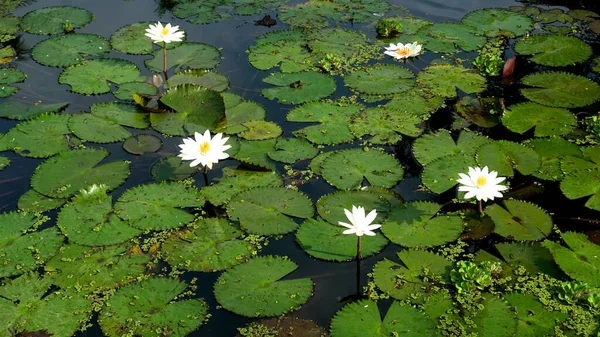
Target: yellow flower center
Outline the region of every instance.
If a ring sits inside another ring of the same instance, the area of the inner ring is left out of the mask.
[[[486,185],[487,181],[486,177],[484,176],[479,176],[476,181],[477,186],[481,187],[485,185]]]
[[[170,30],[166,27],[164,27],[161,32],[161,35],[166,36],[164,35],[168,35],[169,31]]]
[[[412,53],[411,52],[410,48],[406,47],[402,47],[404,48],[399,48],[394,51],[396,53],[401,56],[408,56]]]
[[[208,142],[204,142],[200,144],[200,152],[203,154],[207,154],[210,150],[210,143]]]

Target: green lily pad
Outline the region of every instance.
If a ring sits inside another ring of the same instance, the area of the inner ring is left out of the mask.
[[[415,83],[413,73],[408,69],[400,65],[380,64],[376,64],[365,69],[354,72],[344,77],[345,85],[358,92],[373,95],[388,95],[395,94],[407,91],[414,87]]]
[[[37,216],[25,213],[10,212],[0,214],[0,221],[3,225],[0,228],[0,271],[0,277],[5,277],[19,275],[39,267],[49,259],[56,254],[63,242],[63,237],[55,227],[49,228],[41,231],[37,231],[38,226],[42,224],[43,220]]]
[[[450,98],[457,96],[456,87],[468,94],[479,93],[486,89],[486,79],[472,69],[468,69],[461,66],[456,66],[443,64],[429,66],[418,74],[417,79],[418,85],[428,90],[437,95]]]
[[[162,248],[163,258],[170,264],[180,269],[194,271],[212,272],[229,269],[231,267],[247,261],[256,251],[252,244],[241,239],[243,232],[237,228],[225,219],[213,218],[200,219],[195,225],[193,229],[174,234],[163,243]]]
[[[154,42],[145,35],[150,24],[155,24],[155,22],[145,22],[147,21],[126,25],[120,28],[111,35],[110,42],[112,49],[130,54],[152,54]],[[171,49],[181,44],[183,42],[172,42],[167,45],[167,49]],[[160,45],[161,49],[162,51],[162,45]],[[182,39],[185,40],[186,36]]]
[[[308,197],[300,192],[279,187],[259,187],[244,191],[235,195],[227,205],[227,214],[231,220],[239,221],[242,228],[251,233],[261,235],[274,235],[285,234],[294,231],[298,226],[293,218],[305,219],[313,216],[314,210],[312,203]]]
[[[266,114],[265,109],[259,103],[244,100],[241,96],[232,93],[226,92],[220,94],[222,95],[225,107],[225,121],[222,120],[217,130],[218,132],[222,131],[228,134],[236,134],[249,129],[242,124],[251,121],[265,120]]]
[[[482,310],[478,311],[473,319],[476,325],[474,331],[478,336],[493,337],[515,336],[518,321],[514,311],[506,302],[489,294],[484,294],[484,299],[481,304]]]
[[[556,278],[561,278],[563,274],[558,267],[548,249],[544,247],[538,242],[531,243],[519,242],[513,242],[509,243],[500,243],[495,245],[496,248],[500,253],[505,261],[513,267],[524,266],[530,275],[535,275],[539,272],[544,273]]]
[[[0,148],[10,149],[22,156],[38,158],[45,158],[60,152],[70,150],[72,140],[68,137],[71,133],[68,127],[69,114],[56,115],[52,114],[46,115],[41,115],[31,120],[20,123],[8,131],[4,137],[0,138]]]
[[[267,98],[271,100],[278,98],[280,103],[293,104],[297,104],[320,99],[328,96],[335,92],[336,87],[335,82],[331,77],[317,72],[302,72],[298,73],[273,73],[262,80],[263,82],[277,86],[273,88],[262,89],[262,94]]]
[[[560,162],[560,169],[565,175],[569,175],[578,171],[583,170],[591,170],[600,168],[600,146],[588,146],[586,147],[578,147],[578,151],[573,151],[576,152],[572,154],[570,153],[564,155]]]
[[[101,94],[110,92],[110,83],[120,84],[139,80],[140,72],[136,65],[126,60],[106,58],[107,59],[99,59],[91,60],[67,68],[60,74],[59,83],[70,85],[73,92],[88,95],[97,94]]]
[[[594,12],[588,10],[578,9],[572,9],[567,12],[567,14],[575,19],[585,21],[593,21],[597,19],[600,19],[600,15]]]
[[[0,64],[6,64],[12,62],[16,55],[15,49],[11,46],[9,45],[4,47],[0,47]],[[1,35],[0,38],[1,40]]]
[[[495,141],[483,145],[478,148],[476,156],[478,164],[482,167],[487,166],[493,170],[498,172],[498,176],[512,177],[515,169],[524,175],[530,175],[537,171],[541,164],[540,156],[533,150],[518,143],[507,141]]]
[[[279,138],[275,146],[275,151],[269,153],[268,156],[272,159],[281,162],[291,164],[295,163],[300,160],[310,159],[316,156],[319,152],[319,150],[309,143],[307,140],[298,138]]]
[[[63,233],[68,238],[70,242],[87,246],[101,246],[122,243],[139,235],[141,231],[130,226],[127,222],[122,220],[113,213],[111,196],[106,195],[106,190],[100,187],[99,190],[90,194],[82,193],[78,194],[67,204],[61,210],[57,219],[57,223]]]
[[[540,12],[539,14],[535,15],[534,20],[543,24],[547,24],[556,22],[565,23],[569,23],[573,22],[573,17],[565,13],[562,9],[556,8],[552,8],[550,9],[546,9]]]
[[[570,73],[551,71],[530,74],[522,78],[521,83],[532,88],[523,88],[520,90],[522,95],[534,102],[553,107],[562,107],[569,108],[586,106],[595,102],[600,98],[600,86],[587,78]]]
[[[180,227],[190,223],[195,219],[193,215],[181,209],[194,207],[201,208],[204,204],[204,199],[198,190],[192,187],[187,187],[183,184],[162,182],[153,184],[139,185],[124,192],[114,206],[114,212],[122,219],[129,222],[133,226],[142,230],[162,230]]]
[[[569,110],[562,108],[557,108],[549,107],[532,102],[525,102],[510,106],[505,111],[502,120],[504,126],[514,132],[522,134],[531,128],[535,126],[535,137],[557,136],[568,134],[577,126],[577,119]]]
[[[401,165],[394,157],[376,149],[369,149],[367,150],[356,148],[336,152],[327,158],[322,164],[322,175],[332,185],[340,189],[357,189],[361,187],[365,178],[371,186],[394,187],[402,178],[404,171]]]
[[[348,104],[329,102],[310,102],[293,109],[288,112],[287,117],[287,121],[292,122],[317,122],[320,124],[308,126],[298,130],[294,131],[294,135],[304,137],[313,143],[318,144],[330,145],[348,142],[354,139],[354,135],[351,132],[348,126],[353,116],[357,115],[360,111],[362,106],[356,103]]]
[[[584,233],[566,232],[560,235],[568,247],[564,247],[551,241],[547,240],[542,243],[544,247],[548,248],[558,266],[570,277],[578,281],[585,282],[592,286],[596,287],[600,286],[600,264],[597,257],[600,253],[600,248],[594,243],[588,240],[588,238]]]
[[[285,2],[284,0],[218,0],[212,1],[192,0],[194,1],[178,2],[173,8],[173,15],[181,19],[186,19],[188,22],[198,24],[205,24],[227,20],[233,15],[253,15],[271,11],[277,8]]]
[[[186,69],[210,69],[215,67],[219,64],[220,52],[213,46],[202,43],[196,43],[186,42],[176,47],[167,50],[167,69],[175,68],[175,72]],[[145,61],[145,64],[148,69],[153,72],[163,72],[163,49],[158,49],[153,52],[153,58]]]
[[[151,174],[154,179],[158,181],[167,180],[181,180],[190,177],[198,171],[198,167],[191,167],[188,161],[182,161],[180,156],[170,156],[169,157],[165,157],[158,160],[152,165],[151,170]]]
[[[236,155],[231,156],[245,165],[254,168],[262,170],[276,170],[275,162],[268,157],[268,153],[272,153],[275,149],[276,139],[268,139],[264,140],[239,140],[240,148]]]
[[[567,319],[569,315],[564,312],[550,311],[546,309],[534,295],[514,293],[511,293],[504,296],[504,298],[515,310],[518,319],[517,328],[517,336],[530,337],[540,336],[554,334],[556,324]],[[534,315],[530,314],[534,311]]]
[[[82,139],[93,142],[102,143],[108,143],[122,141],[132,136],[125,126],[142,129],[149,126],[148,115],[141,110],[138,106],[131,104],[115,102],[109,103],[96,103],[91,106],[91,113],[76,114],[72,115],[69,121],[69,129],[76,135]]]
[[[360,300],[360,301],[349,304],[336,313],[331,322],[331,337],[352,337],[357,336],[374,337],[401,336],[406,337],[429,336],[434,336],[438,333],[434,321],[430,319],[421,311],[415,307],[404,305],[394,301],[382,321],[377,303],[371,300]]]
[[[65,24],[71,24],[75,28],[79,28],[84,27],[92,21],[94,16],[91,12],[79,7],[65,6],[56,6],[54,7],[47,7],[29,12],[23,16],[21,24],[22,29],[28,33],[45,35],[48,34],[59,34],[63,32]]]
[[[382,226],[382,230],[386,237],[391,241],[402,246],[409,247],[433,247],[454,241],[459,237],[463,230],[463,221],[458,215],[443,215],[435,216],[440,209],[440,205],[430,202],[418,201],[397,205],[391,210]]]
[[[346,235],[342,233],[346,228],[342,226],[330,224],[320,219],[308,219],[301,224],[296,234],[296,238],[301,248],[310,255],[316,258],[331,261],[348,261],[356,258],[357,248],[357,239],[356,235]],[[361,258],[367,257],[378,253],[387,245],[388,240],[382,235],[369,236],[365,235],[361,237]],[[378,223],[377,219],[373,222]]]
[[[426,165],[423,169],[421,176],[422,183],[434,193],[442,193],[452,188],[457,184],[456,180],[460,178],[459,173],[464,173],[468,172],[468,168],[477,166],[474,157],[462,155],[449,155],[437,159]]]
[[[3,157],[0,157],[0,170],[2,170],[10,165],[10,161],[11,162],[9,158],[5,157],[1,156]]]
[[[581,156],[582,154],[579,148],[576,144],[570,142],[559,138],[548,138],[546,139],[533,139],[527,144],[541,157],[541,166],[533,175],[541,179],[559,181],[564,178],[565,174],[560,165],[563,158],[567,156]]]
[[[475,125],[486,128],[493,127],[500,123],[500,112],[503,110],[499,99],[495,97],[477,97],[470,95],[462,98],[455,105],[456,111],[464,118]]]
[[[27,75],[18,69],[14,68],[0,68],[0,98],[5,98],[10,96],[14,94],[18,91],[18,88],[13,86],[9,85],[10,84],[16,83],[24,81],[27,77]]]
[[[367,140],[372,144],[394,144],[402,140],[402,135],[406,135],[410,137],[418,137],[424,130],[424,126],[425,116],[421,116],[408,112],[391,108],[384,105],[374,108],[368,108],[364,110],[359,114],[355,116],[350,125],[350,129],[355,136],[361,138],[368,135],[372,136]]]
[[[38,331],[42,330],[49,335],[57,337],[70,337],[78,331],[85,328],[85,323],[91,319],[92,311],[91,301],[80,294],[73,291],[57,290],[52,287],[51,281],[47,278],[39,279],[37,273],[31,272],[8,282],[0,290],[0,330],[3,336],[27,335],[32,331]]]
[[[64,289],[69,288],[74,288],[78,291],[90,292],[100,290],[108,290],[116,288],[133,281],[143,274],[150,257],[144,254],[132,254],[128,245],[115,245],[103,247],[87,247],[74,244],[66,246],[43,267],[53,283]]]
[[[241,169],[233,169],[227,167],[223,169],[222,176],[218,181],[209,186],[203,187],[201,191],[202,195],[212,204],[218,206],[226,204],[233,196],[243,191],[258,187],[279,187],[283,186],[283,182],[280,176],[276,173],[272,171],[264,172]]]
[[[543,65],[557,67],[570,65],[586,61],[592,54],[592,49],[589,45],[577,38],[572,36],[552,35],[532,35],[526,38],[519,40],[515,45],[515,49],[519,54],[526,55],[533,55],[530,60],[535,63]]]
[[[123,144],[123,148],[129,153],[137,155],[141,155],[147,153],[152,153],[158,151],[162,146],[162,140],[158,137],[154,135],[150,134],[138,134],[127,139]]]
[[[310,70],[313,66],[314,61],[317,57],[311,53],[308,47],[308,42],[302,31],[293,29],[295,30],[282,30],[269,32],[260,36],[256,39],[255,44],[250,46],[248,50],[248,59],[252,66],[259,70],[268,70],[280,65],[280,70],[285,73],[305,71]]]
[[[135,100],[133,96],[135,94],[149,96],[153,96],[157,95],[158,91],[157,87],[149,83],[145,82],[126,82],[118,85],[118,89],[112,91],[114,95],[117,99],[124,100],[133,101]]]
[[[32,58],[42,65],[57,67],[65,67],[81,63],[89,56],[100,56],[106,54],[110,51],[110,45],[107,40],[97,35],[91,34],[84,34],[76,33],[71,34],[55,36],[42,41],[34,46],[31,52]]]
[[[298,267],[295,263],[288,259],[276,256],[265,256],[252,259],[246,263],[235,267],[223,273],[215,283],[214,288],[215,297],[222,307],[239,315],[250,317],[260,317],[277,316],[299,307],[307,301],[311,295],[313,287],[312,280],[308,278],[300,278],[292,279],[288,277],[284,280],[280,280],[291,273]],[[240,288],[240,284],[245,285]]]
[[[413,303],[418,304],[423,303],[428,295],[426,289],[429,282],[424,276],[425,269],[428,269],[430,275],[435,275],[440,276],[444,279],[449,279],[449,274],[453,264],[448,260],[440,255],[424,250],[415,250],[407,249],[397,253],[398,258],[402,261],[402,265],[387,259],[383,259],[376,264],[373,269],[374,280],[376,285],[383,291],[394,299],[403,300],[407,300]]]
[[[431,40],[426,45],[427,49],[436,52],[441,52],[454,51],[454,45],[466,51],[474,51],[481,47],[485,44],[486,40],[485,36],[480,36],[478,31],[474,28],[470,26],[458,23],[436,23],[427,30],[427,33],[432,39],[441,40],[439,44]],[[452,50],[449,50],[445,48],[437,48],[437,45],[445,46],[443,45],[448,44],[452,45]]]
[[[173,337],[183,337],[199,328],[207,317],[208,305],[201,299],[181,299],[182,293],[187,289],[187,284],[176,279],[158,277],[145,280],[138,283],[122,287],[108,300],[99,317],[99,322],[103,332],[108,336],[115,337],[127,335],[150,336],[163,336],[167,334]]]
[[[13,16],[0,16],[0,43],[4,43],[13,39],[16,37],[19,31],[20,18]]]
[[[497,204],[493,204],[485,208],[485,213],[491,217],[495,225],[495,232],[504,237],[522,241],[535,240],[539,240],[544,238],[549,235],[552,230],[553,223],[549,214],[538,206],[524,201],[516,200],[505,200],[504,205],[506,209]]]
[[[377,17],[372,14],[379,13],[382,15],[392,9],[392,5],[386,1],[360,0],[351,1],[343,0],[319,1],[313,0],[293,6],[282,7],[282,11],[278,16],[281,20],[293,27],[300,27],[309,29],[327,26],[330,20],[335,22],[354,23],[359,23],[375,21]]]
[[[500,8],[487,8],[473,11],[465,15],[462,20],[463,24],[474,27],[477,31],[482,32],[488,37],[499,36],[503,35],[512,38],[524,35],[524,34],[532,29],[533,21],[527,16],[523,14],[512,12],[508,10]]]
[[[561,183],[560,186],[561,190],[566,197],[570,199],[578,199],[584,197],[591,196],[585,204],[586,207],[596,210],[600,210],[600,168],[593,168],[595,169],[583,170],[578,170],[568,174]]]
[[[207,129],[212,130],[216,128],[219,122],[225,115],[225,108],[222,97],[216,91],[198,86],[188,84],[169,89],[161,98],[161,102],[177,111],[173,113],[151,113],[150,120],[153,127],[160,132],[169,135],[186,136],[186,130],[190,134],[197,132],[204,133]]]
[[[60,198],[66,198],[74,194],[81,189],[86,188],[94,184],[98,185],[103,184],[108,186],[110,191],[123,183],[129,174],[129,163],[125,161],[115,161],[98,165],[99,162],[106,158],[109,154],[107,150],[91,149],[82,149],[62,152],[48,159],[37,167],[31,179],[31,185],[37,192],[51,197]]]
[[[352,210],[352,205],[363,206],[367,213],[374,209],[377,211],[378,217],[382,222],[385,219],[393,204],[403,202],[395,193],[385,190],[383,191],[366,189],[355,191],[339,191],[322,196],[316,203],[318,215],[331,224],[336,225],[341,221],[348,222],[344,209]]]
[[[219,92],[223,92],[229,88],[229,79],[224,75],[214,71],[202,69],[190,69],[177,73],[169,78],[167,82],[167,87],[173,87],[184,84],[195,84]]]
[[[444,105],[444,98],[434,95],[423,90],[416,89],[410,91],[394,95],[392,99],[387,103],[383,107],[389,110],[395,111],[398,113],[408,114],[426,119],[432,114]]]
[[[41,213],[50,210],[55,209],[61,206],[67,202],[67,199],[63,198],[52,198],[41,194],[33,189],[29,189],[19,198],[18,203],[18,209],[27,212]]]
[[[240,124],[247,129],[237,134],[242,138],[248,140],[262,140],[276,138],[280,136],[284,132],[280,126],[273,122],[264,121],[260,120],[252,120]]]
[[[0,103],[0,117],[11,119],[19,120],[23,120],[32,118],[45,113],[58,112],[69,104],[65,102],[50,104],[26,104],[21,102],[15,101],[8,101],[6,102]]]

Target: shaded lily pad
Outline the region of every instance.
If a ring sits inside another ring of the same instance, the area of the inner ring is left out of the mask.
[[[159,181],[166,180],[181,180],[190,177],[198,171],[198,167],[191,167],[188,161],[182,161],[180,156],[170,156],[169,157],[165,157],[158,160],[152,165],[151,170],[151,174],[154,179]]]
[[[330,20],[336,22],[354,23],[375,21],[376,17],[372,13],[378,13],[383,14],[392,9],[391,4],[386,1],[358,0],[354,1],[338,0],[325,1],[313,0],[293,6],[282,7],[282,12],[277,16],[292,27],[315,28],[327,26]]]
[[[566,197],[570,199],[576,199],[584,197],[591,196],[585,204],[586,207],[596,210],[600,210],[600,169],[594,168],[595,169],[583,170],[578,170],[568,174],[561,183],[560,186],[561,190]]]
[[[265,109],[259,103],[244,100],[241,96],[232,93],[226,92],[220,94],[222,95],[225,107],[225,121],[222,120],[217,130],[230,134],[234,134],[239,133],[248,129],[248,128],[242,124],[251,121],[264,120],[266,113]]]
[[[262,80],[263,82],[277,86],[273,88],[262,89],[262,94],[267,98],[273,100],[277,98],[280,103],[293,104],[297,104],[319,99],[324,98],[332,94],[336,88],[335,82],[330,76],[315,72],[302,72],[298,73],[273,73]]]
[[[215,283],[214,289],[215,297],[222,307],[237,314],[248,317],[260,317],[277,316],[299,307],[307,301],[311,295],[313,287],[312,280],[308,278],[290,279],[280,280],[299,267],[289,259],[276,256],[265,256],[252,259],[246,263],[235,267],[223,273]],[[244,288],[238,285],[244,283]]]
[[[354,139],[354,135],[350,131],[348,126],[353,116],[359,113],[362,106],[358,104],[348,104],[329,102],[310,102],[289,111],[287,115],[287,120],[291,122],[317,122],[321,124],[308,126],[298,130],[294,131],[294,135],[304,137],[313,143],[330,145],[348,142]]]
[[[450,98],[457,96],[457,88],[469,94],[481,92],[486,89],[486,79],[472,69],[468,69],[461,66],[457,66],[442,64],[429,66],[418,74],[417,78],[417,82],[420,86],[429,90],[437,95]]]
[[[108,186],[110,191],[123,183],[129,174],[129,163],[125,161],[115,161],[98,165],[99,162],[106,158],[109,154],[107,150],[91,149],[82,149],[62,152],[48,159],[38,166],[31,179],[31,185],[37,192],[51,197],[60,198],[65,198],[74,194],[78,191],[94,184],[103,184]]]
[[[476,328],[474,330],[478,336],[495,337],[510,336],[514,336],[516,332],[518,322],[517,317],[513,309],[503,300],[497,298],[490,294],[484,294],[484,299],[482,302],[482,310],[478,311],[473,318],[473,320],[476,324]]]
[[[280,176],[276,173],[272,171],[263,172],[240,169],[233,169],[227,167],[223,169],[222,176],[218,181],[209,186],[203,187],[201,191],[202,195],[211,203],[218,206],[225,204],[233,196],[243,191],[256,187],[279,187],[283,186],[283,182]]]
[[[151,278],[132,285],[127,285],[121,288],[108,300],[99,317],[99,322],[103,332],[111,337],[116,337],[125,335],[152,336],[160,336],[168,332],[168,336],[179,337],[184,337],[201,326],[206,318],[208,310],[207,304],[202,299],[193,299],[181,300],[181,294],[187,289],[187,284],[176,279],[168,278]]]
[[[6,102],[0,103],[0,117],[9,118],[7,119],[23,120],[32,118],[45,113],[53,112],[57,112],[64,108],[69,103],[65,102],[50,104],[26,104],[21,102],[15,101],[8,101]]]
[[[531,276],[541,272],[560,279],[564,275],[559,269],[548,249],[544,247],[538,242],[531,243],[519,242],[512,242],[510,243],[500,243],[495,245],[496,248],[500,253],[505,261],[514,267],[523,266],[528,271]]]
[[[44,223],[42,219],[32,214],[11,212],[0,214],[0,245],[0,277],[5,277],[19,275],[31,270],[38,268],[44,263],[56,254],[63,242],[63,237],[55,227],[46,229],[41,231],[37,231],[38,226]]]
[[[553,225],[551,216],[538,206],[524,201],[516,200],[505,200],[504,205],[506,209],[497,204],[493,204],[485,208],[485,213],[491,217],[495,224],[495,232],[504,237],[522,241],[531,240],[539,240],[549,235]]]
[[[150,134],[138,134],[127,139],[123,144],[123,148],[128,152],[132,154],[141,155],[147,153],[152,153],[158,151],[162,146],[162,140],[158,137],[154,135]]]
[[[313,216],[314,210],[312,203],[308,197],[300,192],[279,187],[259,187],[244,191],[235,195],[227,205],[227,213],[230,219],[239,221],[242,228],[250,233],[262,235],[272,235],[285,234],[295,230],[298,226],[293,218],[305,219]]]
[[[0,138],[0,148],[10,149],[22,156],[38,158],[46,158],[60,152],[69,150],[72,145],[73,140],[68,137],[71,133],[68,126],[69,115],[65,114],[58,115],[50,114],[39,116],[35,118],[17,125],[8,131],[4,137]]]
[[[14,94],[18,91],[18,88],[13,86],[9,85],[10,84],[16,83],[24,81],[27,77],[27,75],[18,69],[14,68],[0,68],[0,98],[8,97]]]
[[[300,160],[313,158],[318,154],[319,150],[310,144],[307,140],[298,138],[279,138],[275,146],[275,151],[269,153],[268,156],[274,160],[285,163],[292,164]]]
[[[272,153],[275,149],[276,139],[267,139],[265,140],[255,140],[251,141],[247,140],[239,140],[240,147],[239,151],[233,157],[248,167],[263,170],[276,170],[275,162],[268,157],[268,153]]]
[[[600,286],[600,264],[597,257],[600,253],[600,248],[594,243],[588,240],[587,236],[583,233],[569,232],[561,233],[561,237],[568,247],[564,247],[551,241],[547,240],[542,243],[544,247],[548,248],[558,266],[569,276],[575,280],[588,283],[596,287]]]
[[[549,107],[532,102],[525,102],[510,106],[504,113],[502,120],[504,126],[514,132],[522,134],[531,128],[535,126],[535,136],[539,137],[564,135],[570,133],[577,125],[577,119],[569,110],[562,108],[557,108]]]
[[[450,52],[454,50],[454,45],[466,51],[474,51],[484,45],[486,41],[486,37],[478,35],[480,33],[475,28],[459,23],[436,23],[427,30],[427,34],[432,38],[426,45],[427,49],[436,52]],[[447,44],[452,49],[445,48]],[[439,48],[440,45],[443,48]]]
[[[237,134],[242,138],[248,140],[262,140],[276,138],[280,136],[283,132],[282,128],[277,124],[273,122],[264,121],[260,120],[252,120],[240,124],[247,129]]]
[[[0,44],[11,40],[15,38],[19,31],[20,18],[13,16],[0,16]]]
[[[223,74],[213,71],[202,69],[190,69],[185,71],[177,73],[169,78],[167,82],[167,87],[173,87],[184,84],[195,84],[219,92],[223,92],[229,88],[229,79]]]
[[[106,58],[92,60],[66,68],[60,75],[58,83],[70,85],[73,92],[89,95],[96,94],[101,94],[110,92],[110,83],[120,84],[139,80],[140,72],[136,65],[126,60]]]
[[[250,323],[242,329],[239,329],[235,337],[245,337],[239,332],[252,331],[261,331],[261,329],[268,329],[269,333],[277,333],[272,337],[285,337],[289,335],[297,334],[303,337],[329,337],[327,331],[312,321],[295,317],[284,316],[276,318],[264,319]]]
[[[515,49],[519,54],[528,55],[533,55],[530,60],[538,64],[549,66],[566,66],[586,61],[592,54],[592,48],[587,44],[576,37],[557,35],[533,35],[519,40],[515,45]]]
[[[528,16],[500,8],[487,8],[473,11],[465,15],[462,20],[463,24],[474,27],[479,31],[484,33],[487,37],[496,36],[506,36],[511,38],[521,36],[532,29],[533,21]]]
[[[385,190],[367,190],[347,191],[339,191],[322,196],[316,203],[318,215],[331,224],[336,225],[341,221],[349,222],[343,210],[346,209],[351,210],[353,205],[364,206],[366,213],[374,209],[377,210],[379,221],[385,219],[393,204],[402,202],[399,196],[393,192]]]
[[[565,13],[562,9],[558,8],[550,8],[542,11],[538,14],[534,16],[534,20],[541,23],[546,24],[557,22],[563,23],[568,23],[573,22],[573,17]]]
[[[504,296],[504,299],[514,308],[518,318],[517,331],[516,335],[526,337],[532,337],[552,334],[555,330],[555,326],[560,322],[562,322],[568,318],[568,314],[564,312],[552,311],[547,310],[534,295],[514,293],[511,293]],[[536,312],[532,316],[531,312]]]
[[[367,108],[353,118],[350,129],[355,136],[361,138],[370,134],[368,141],[373,144],[394,144],[402,140],[402,134],[412,137],[416,137],[423,133],[425,116],[420,116],[407,111],[397,110],[388,105],[385,105],[374,108]]]
[[[567,14],[575,19],[586,21],[593,21],[597,19],[600,19],[600,15],[594,12],[588,10],[580,9],[572,9],[567,12]]]
[[[4,47],[0,47],[0,64],[6,64],[12,62],[16,55],[16,53],[13,47],[9,45]]]
[[[43,65],[55,67],[65,67],[80,63],[89,56],[99,56],[106,54],[110,51],[110,45],[107,40],[97,35],[91,34],[84,34],[77,33],[71,34],[55,36],[42,41],[34,46],[31,52],[31,56],[39,63]]]
[[[172,49],[167,49],[167,69],[175,68],[175,72],[186,69],[210,69],[215,67],[219,64],[220,52],[213,46],[202,43],[194,43],[186,42]],[[163,72],[163,48],[153,51],[153,58],[145,61],[145,64],[148,69],[153,72]]]
[[[424,167],[421,176],[421,180],[425,186],[435,193],[442,193],[452,188],[458,183],[455,181],[461,177],[457,173],[467,173],[469,167],[475,167],[476,163],[473,157],[461,155],[448,155],[435,160]]]
[[[522,84],[532,87],[520,89],[522,95],[534,102],[554,107],[562,107],[569,108],[586,106],[595,102],[600,98],[600,86],[587,78],[570,73],[551,71],[530,74],[522,78]]]
[[[404,92],[409,90],[415,85],[413,73],[405,67],[398,65],[380,64],[376,64],[365,69],[354,72],[344,77],[345,84],[352,89],[361,93],[373,95],[389,95]]]
[[[537,171],[533,173],[534,176],[542,179],[559,181],[563,179],[565,175],[564,171],[561,168],[561,160],[567,156],[581,156],[582,154],[579,148],[576,144],[570,142],[559,138],[550,138],[546,139],[533,139],[527,144],[532,147],[534,151],[540,155],[541,161],[541,166]]]
[[[67,199],[63,198],[52,198],[39,193],[33,189],[29,189],[19,198],[18,203],[18,209],[27,212],[39,212],[39,213],[58,208],[67,202]]]
[[[494,97],[475,97],[470,95],[464,97],[457,102],[455,106],[457,112],[464,118],[475,125],[487,128],[493,127],[500,123],[500,114],[502,110],[498,99]]]
[[[112,91],[113,95],[118,99],[123,100],[134,101],[135,99],[133,96],[134,94],[150,96],[154,96],[158,93],[158,89],[153,85],[149,83],[145,82],[128,82],[119,84],[117,89]]]
[[[29,12],[23,16],[21,26],[24,31],[34,34],[58,34],[64,32],[64,24],[72,24],[74,28],[79,28],[84,27],[92,21],[94,16],[91,12],[79,7],[65,6],[56,6],[54,7],[47,7]]]
[[[492,141],[488,138],[466,130],[461,132],[457,141],[454,141],[449,131],[443,129],[433,133],[427,134],[417,139],[413,144],[413,153],[418,162],[423,166],[427,166],[435,160],[450,155],[456,155],[473,156],[479,147]]]
[[[394,157],[376,149],[363,149],[357,148],[339,151],[328,157],[321,165],[323,177],[331,184],[340,189],[357,189],[361,187],[365,178],[371,186],[393,187],[402,177],[404,172],[402,166]]]
[[[213,218],[199,219],[192,229],[179,233],[175,233],[163,243],[162,248],[163,256],[166,261],[175,267],[186,270],[209,272],[224,270],[244,262],[256,252],[256,248],[248,242],[241,239],[243,232],[237,228],[225,219]]]
[[[190,223],[194,220],[194,216],[181,208],[202,207],[204,203],[204,199],[198,190],[192,187],[188,187],[182,184],[162,182],[153,184],[139,185],[126,191],[119,198],[114,206],[114,212],[122,219],[129,222],[133,226],[142,230],[161,230],[180,227]]]
[[[356,258],[356,252],[357,240],[356,235],[346,235],[342,233],[346,228],[342,226],[330,224],[320,219],[309,219],[301,224],[296,234],[296,238],[301,248],[310,255],[317,258],[330,261],[348,261]],[[366,235],[361,237],[361,258],[370,256],[378,253],[387,245],[388,241],[383,235],[368,236]],[[375,219],[373,223],[379,223],[379,219]]]
[[[477,161],[481,167],[487,166],[498,172],[498,176],[513,177],[515,169],[524,175],[534,174],[541,165],[541,160],[538,154],[534,151],[518,143],[507,141],[494,141],[480,146],[477,150]]]

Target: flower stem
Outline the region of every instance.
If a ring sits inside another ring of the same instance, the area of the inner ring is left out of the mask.
[[[361,275],[360,269],[361,247],[361,236],[357,236],[358,240],[357,241],[357,254],[356,258],[357,264],[357,276],[356,274],[357,280],[357,296],[361,296],[362,291],[361,290],[361,281],[360,283]]]
[[[167,55],[166,42],[163,42],[163,72],[165,80],[166,82],[168,78],[167,73]]]
[[[205,186],[209,186],[208,175],[207,176],[208,171],[208,167],[206,164],[204,167],[203,174]]]
[[[478,203],[479,207],[479,211],[481,215],[483,215],[482,204],[482,200],[479,200]]]

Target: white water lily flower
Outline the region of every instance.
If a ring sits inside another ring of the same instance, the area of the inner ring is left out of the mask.
[[[385,47],[386,51],[384,53],[393,57],[397,59],[405,59],[410,57],[414,57],[419,55],[422,49],[422,45],[419,44],[415,41],[414,43],[410,43],[404,44],[400,43],[396,44],[391,43],[389,47]]]
[[[184,138],[183,141],[185,143],[178,146],[181,148],[179,156],[184,160],[192,160],[190,167],[196,166],[199,164],[206,166],[211,170],[213,163],[218,163],[218,161],[228,158],[230,156],[225,151],[232,147],[225,144],[229,137],[222,138],[222,133],[216,134],[212,139],[209,130],[207,130],[203,135],[197,132],[195,132],[194,138]]]
[[[506,185],[499,185],[499,183],[505,180],[505,177],[497,177],[498,172],[494,171],[488,172],[488,168],[487,166],[482,169],[469,167],[469,174],[458,173],[461,178],[456,181],[461,184],[457,190],[467,192],[464,199],[469,199],[474,197],[478,200],[488,201],[487,199],[493,200],[496,197],[502,198],[502,194],[499,192],[507,189]]]
[[[362,207],[357,207],[352,204],[352,211],[344,209],[346,215],[351,224],[339,221],[338,223],[343,226],[349,228],[342,233],[345,234],[356,234],[357,236],[361,236],[365,234],[369,236],[375,236],[376,234],[371,231],[381,227],[381,224],[371,224],[375,219],[377,215],[376,210],[372,210],[369,214],[365,216],[365,209]]]
[[[169,23],[164,26],[159,21],[156,25],[150,24],[148,29],[146,29],[146,33],[145,35],[157,43],[161,42],[168,43],[173,42],[177,42],[181,41],[184,36],[184,32],[179,30],[179,26],[173,26]]]

